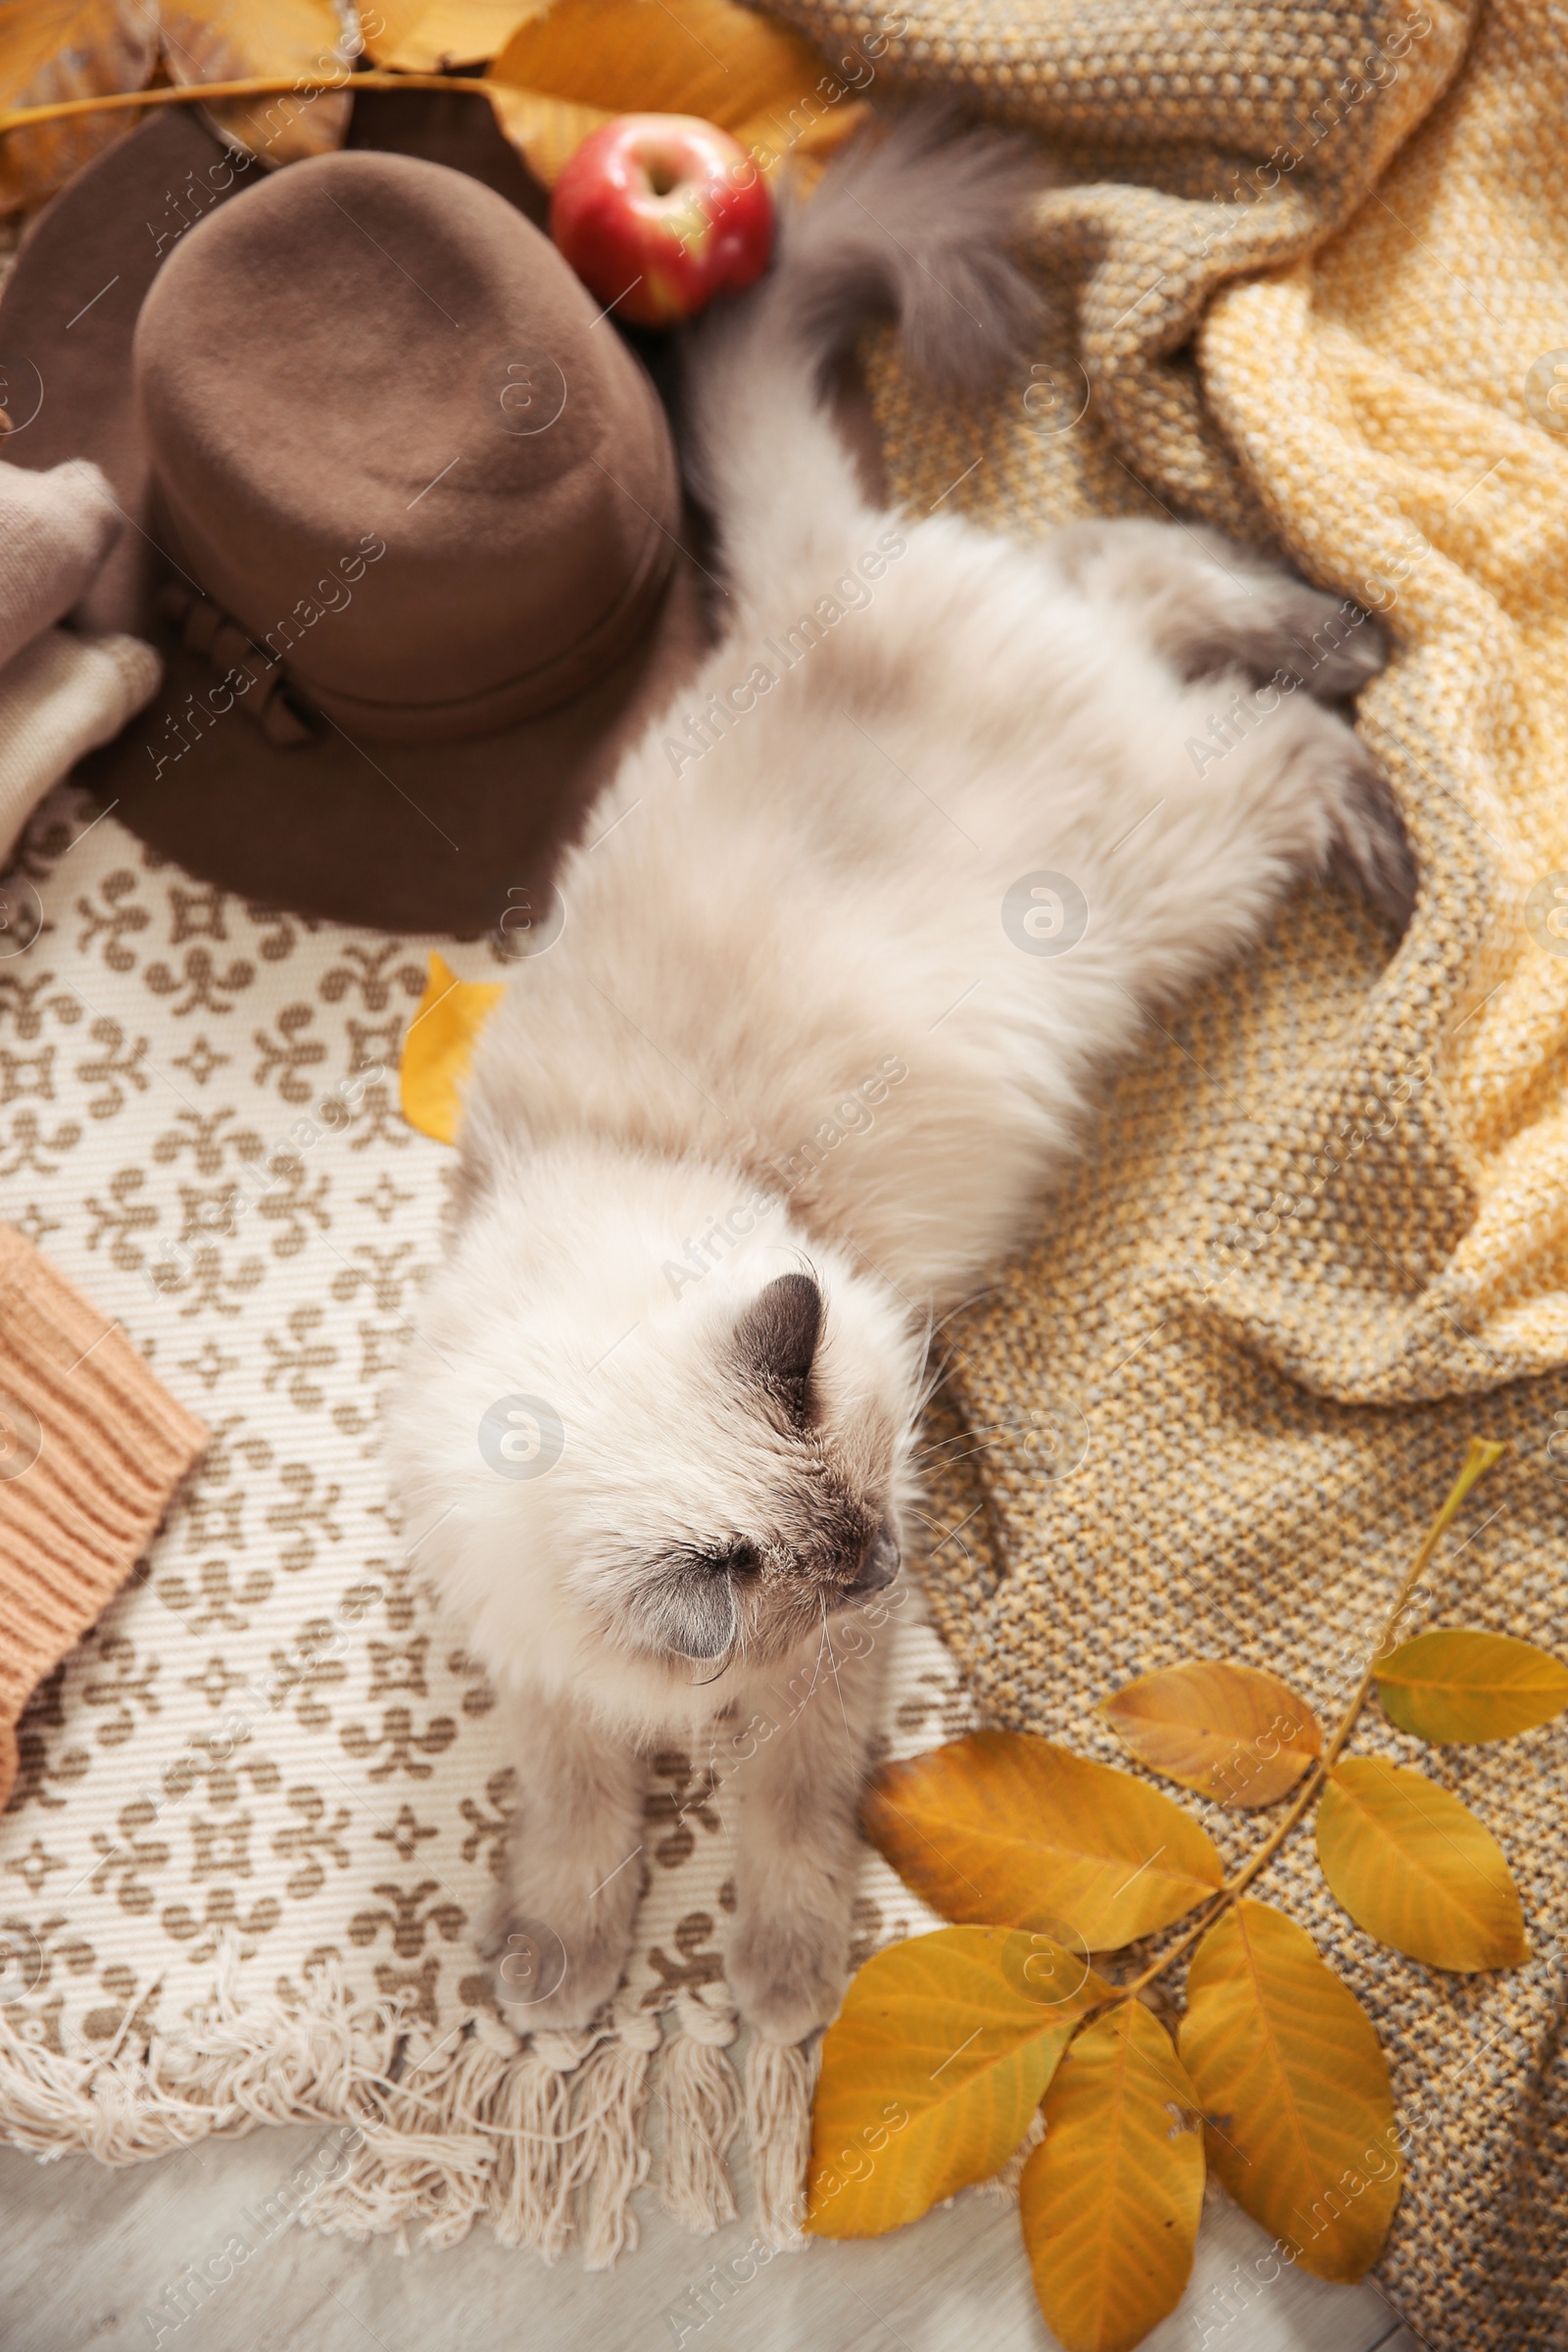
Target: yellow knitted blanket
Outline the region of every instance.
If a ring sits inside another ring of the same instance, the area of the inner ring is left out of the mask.
[[[1562,1647],[1568,1452],[1568,176],[1561,168],[1568,23],[1538,0],[1209,0],[1201,11],[1146,0],[927,0],[898,15],[793,0],[782,8],[873,99],[940,85],[1042,138],[1057,170],[1032,246],[1052,310],[1035,358],[985,415],[945,410],[883,350],[872,382],[896,490],[919,513],[941,502],[1021,535],[1096,511],[1203,517],[1283,552],[1311,579],[1381,612],[1395,654],[1359,704],[1359,724],[1396,785],[1423,870],[1420,909],[1397,954],[1364,908],[1326,890],[1300,894],[1259,957],[1211,986],[1111,1087],[1082,1173],[1045,1217],[1037,1246],[953,1332],[949,1401],[967,1428],[943,1485],[955,1527],[929,1574],[944,1632],[994,1718],[1115,1758],[1089,1708],[1134,1673],[1189,1655],[1231,1655],[1279,1669],[1330,1710],[1373,1643],[1380,1614],[1472,1431],[1511,1441],[1486,1503],[1436,1565],[1419,1623],[1478,1623]],[[1377,1948],[1335,1905],[1304,1849],[1274,1885],[1378,2019],[1411,2135],[1408,2181],[1382,2280],[1426,2341],[1460,2352],[1568,2341],[1568,2067],[1561,2044],[1568,1732],[1561,1722],[1507,1747],[1423,1750],[1420,1759],[1495,1828],[1524,1890],[1536,1958],[1502,1977],[1449,1978]],[[1414,1744],[1383,1725],[1385,1752],[1413,1762]],[[1041,1476],[1043,1426],[1065,1476]]]

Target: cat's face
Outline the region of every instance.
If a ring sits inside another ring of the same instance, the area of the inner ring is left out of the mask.
[[[906,1335],[858,1298],[835,1294],[831,1312],[815,1275],[802,1271],[776,1275],[745,1301],[720,1293],[705,1316],[674,1317],[649,1353],[661,1361],[667,1406],[651,1429],[640,1406],[647,1360],[608,1395],[599,1445],[614,1445],[617,1419],[630,1475],[609,1474],[582,1494],[581,1542],[567,1581],[612,1646],[701,1680],[730,1664],[780,1659],[837,1611],[886,1587],[899,1570],[901,1537],[900,1487],[911,1405],[912,1357]]]
[[[723,1702],[732,1672],[780,1662],[841,1610],[887,1585],[897,1572],[910,1490],[908,1460],[923,1360],[922,1339],[896,1294],[835,1251],[775,1243],[715,1270],[675,1300],[631,1221],[603,1219],[592,1251],[509,1279],[508,1227],[479,1225],[427,1300],[425,1327],[391,1413],[389,1453],[416,1559],[469,1625],[473,1652],[502,1680],[573,1691],[596,1703],[678,1714]]]

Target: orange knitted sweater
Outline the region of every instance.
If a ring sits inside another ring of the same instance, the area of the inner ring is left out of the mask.
[[[151,1540],[177,1486],[207,1442],[205,1427],[169,1396],[119,1325],[84,1298],[19,1233],[0,1226],[0,1807],[9,1793],[17,1766],[16,1724],[29,1693],[102,1613]]]

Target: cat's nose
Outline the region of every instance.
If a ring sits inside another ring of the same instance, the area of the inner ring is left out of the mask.
[[[857,1576],[846,1590],[853,1595],[868,1594],[885,1589],[897,1575],[901,1564],[901,1551],[889,1519],[884,1517],[866,1552]]]

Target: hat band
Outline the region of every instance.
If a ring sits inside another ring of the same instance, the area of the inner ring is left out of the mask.
[[[207,662],[216,674],[230,685],[243,712],[275,749],[289,749],[315,741],[314,731],[292,704],[282,670],[275,659],[265,655],[231,616],[193,587],[171,580],[158,593],[156,609],[161,618],[177,630],[186,648]]]

